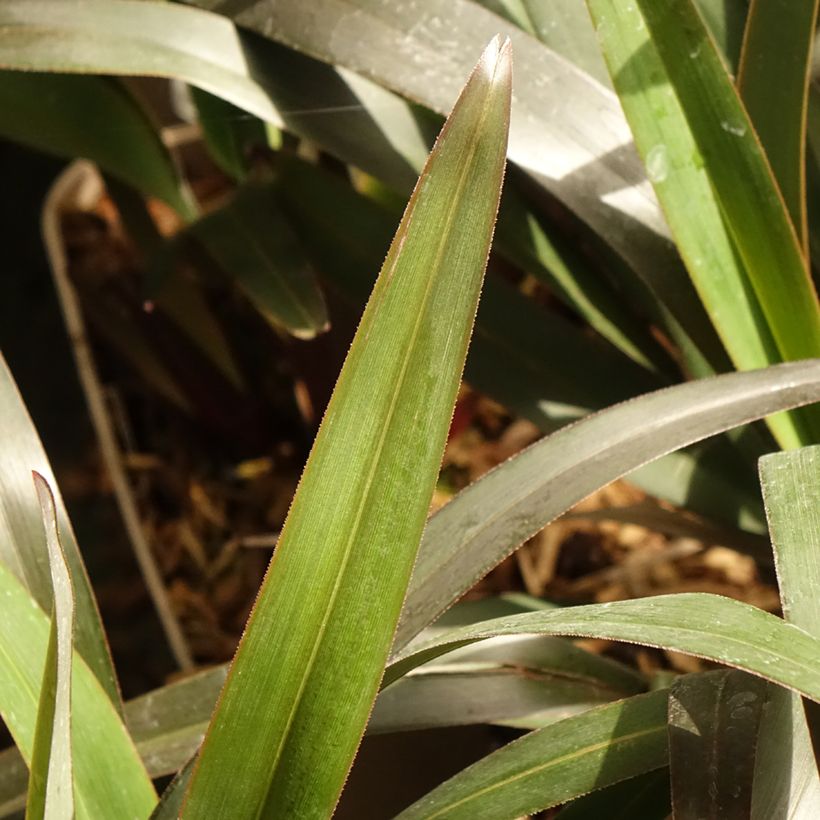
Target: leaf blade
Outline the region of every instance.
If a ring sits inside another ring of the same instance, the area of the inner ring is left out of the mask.
[[[398,615],[439,466],[492,233],[504,167],[511,87],[509,46],[496,39],[487,48],[452,112],[409,204],[355,338],[304,473],[269,572],[242,641],[194,773],[183,817],[252,817],[271,811],[324,814],[333,809],[364,728]],[[340,701],[344,707],[344,730],[331,750],[318,742],[328,724],[338,724]],[[225,754],[242,747],[243,758],[228,769]],[[270,644],[278,648],[275,666],[264,656]],[[331,678],[344,686],[327,699]],[[258,724],[261,709],[270,717],[263,733]],[[322,549],[322,562],[314,561],[315,550]]]

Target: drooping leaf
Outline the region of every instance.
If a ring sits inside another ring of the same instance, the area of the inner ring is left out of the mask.
[[[327,329],[328,321],[326,306],[314,274],[280,207],[276,192],[268,186],[249,184],[239,190],[228,204],[194,224],[188,232],[206,251],[222,270],[232,278],[264,318],[273,325],[284,329],[298,338],[311,338]]]
[[[1,71],[0,76],[0,135],[40,150],[66,158],[82,157],[93,161],[103,169],[140,190],[169,204],[186,220],[196,216],[195,202],[182,181],[168,152],[161,140],[157,128],[123,85],[114,79],[89,76],[64,76],[23,71]]]
[[[397,651],[508,554],[546,524],[597,489],[646,462],[706,436],[720,432],[764,414],[817,399],[819,361],[786,365],[750,373],[726,375],[669,388],[593,415],[538,442],[475,482],[436,514],[427,526],[394,645]]]
[[[146,817],[156,802],[154,790],[125,727],[107,694],[82,658],[74,653],[72,678],[72,716],[71,727],[76,817],[80,820],[97,820],[102,817]],[[0,647],[4,660],[0,667],[0,713],[24,759],[30,762],[37,718],[38,696],[49,640],[49,619],[5,565],[0,562],[0,611],[4,625],[13,624],[13,628],[0,629]]]
[[[750,605],[716,595],[701,593],[683,593],[510,616],[455,630],[445,636],[407,650],[396,657],[387,669],[382,684],[387,686],[414,668],[451,650],[489,637],[524,634],[567,635],[610,639],[669,649],[705,658],[753,673],[820,702],[820,640],[774,616]]]
[[[102,686],[117,710],[121,709],[119,690],[98,610],[65,508],[44,450],[5,361],[0,355],[0,416],[3,420],[0,436],[0,562],[12,572],[44,613],[50,613],[52,608],[52,594],[47,545],[42,535],[42,518],[36,496],[31,492],[31,471],[35,470],[46,478],[53,489],[61,541],[71,573],[75,599],[75,624],[74,645]]]
[[[54,602],[45,663],[40,690],[31,760],[26,816],[30,820],[59,820],[74,816],[73,769],[71,741],[71,693],[74,615],[74,599],[70,573],[59,537],[55,500],[47,481],[35,471],[33,478],[42,512],[49,558]]]
[[[627,3],[616,0],[589,0],[608,65],[640,150],[691,275],[736,366],[745,369],[776,361],[815,356],[820,350],[820,309],[801,247],[767,160],[721,57],[691,0]],[[796,446],[820,435],[820,421],[808,412],[788,419],[778,416],[771,423],[783,446]]]
[[[436,817],[451,820],[511,820],[564,802],[590,791],[665,766],[667,762],[666,733],[667,690],[660,690],[619,701],[564,720],[518,739],[462,771],[399,814],[396,820],[431,820]]]
[[[184,818],[251,817],[282,810],[298,815],[325,815],[334,807],[372,706],[419,542],[443,450],[490,244],[505,161],[511,78],[510,47],[493,39],[466,85],[432,153],[403,218],[341,374],[204,743],[183,810]],[[328,724],[339,728],[333,747],[323,743]]]
[[[803,250],[807,252],[806,180],[805,175],[806,147],[806,111],[808,103],[808,86],[818,6],[817,0],[780,0],[780,2],[756,2],[751,5],[746,26],[741,60],[737,80],[738,90],[773,171]]]
[[[669,695],[669,750],[673,808],[676,817],[724,818],[728,820],[746,820],[751,812],[755,749],[763,705],[768,687],[765,681],[735,670],[729,670],[699,675],[684,675],[673,682]]]

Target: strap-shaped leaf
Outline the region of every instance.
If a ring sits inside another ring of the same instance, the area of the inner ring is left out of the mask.
[[[201,245],[224,272],[232,277],[254,306],[269,323],[282,328],[299,338],[312,338],[328,328],[328,320],[326,306],[314,274],[280,206],[276,192],[268,186],[248,184],[239,190],[226,206],[210,214],[189,228],[188,234]]]
[[[125,727],[103,688],[80,656],[74,653],[72,680],[72,740],[76,815],[79,820],[96,820],[103,817],[147,817],[156,802],[154,790]],[[30,762],[37,718],[38,697],[49,639],[49,620],[12,573],[0,562],[0,615],[6,627],[0,631],[0,651],[4,659],[0,667],[0,713],[23,757]]]
[[[558,815],[559,820],[598,820],[604,816],[611,820],[633,820],[637,818],[644,820],[669,820],[671,809],[669,775],[667,769],[661,769],[596,791],[575,800]]]
[[[760,475],[773,547],[784,618],[815,636],[820,635],[820,609],[817,602],[817,589],[820,584],[820,563],[817,552],[820,529],[820,449],[816,446],[767,456],[760,460]],[[811,816],[820,811],[820,782],[809,730],[809,720],[813,721],[812,734],[816,731],[817,713],[814,703],[804,704],[795,694],[772,689],[759,735],[755,776],[753,811],[754,818],[770,817],[786,814],[790,816]]]
[[[721,376],[659,391],[593,415],[536,443],[471,485],[432,518],[425,532],[395,642],[397,651],[488,571],[534,533],[595,490],[660,455],[771,412],[818,399],[820,361],[780,365],[756,372]]]
[[[383,683],[387,686],[414,668],[452,649],[489,637],[524,634],[567,635],[601,638],[665,648],[705,658],[753,673],[820,702],[820,640],[772,615],[749,605],[720,596],[702,593],[686,593],[509,616],[453,631],[438,639],[407,650],[388,666]]]
[[[42,512],[50,563],[54,602],[46,658],[40,690],[36,727],[32,751],[26,814],[30,820],[69,818],[74,816],[73,769],[71,739],[71,703],[74,609],[74,599],[70,574],[59,538],[55,501],[47,482],[38,473],[34,473],[34,482]]]
[[[676,817],[721,818],[728,820],[746,820],[751,812],[755,750],[761,715],[768,687],[764,681],[734,669],[701,675],[685,675],[673,682],[669,697],[669,750],[673,808]]]
[[[667,761],[666,726],[667,690],[640,695],[589,711],[527,735],[479,761],[444,783],[398,815],[397,820],[432,820],[439,817],[448,820],[510,820],[562,803],[592,790],[665,766]]]
[[[808,102],[808,88],[818,4],[817,0],[795,0],[760,2],[751,3],[746,27],[737,84],[741,96],[774,173],[804,252],[808,249],[805,170],[806,150],[806,117]]]
[[[46,478],[54,492],[61,541],[71,573],[75,598],[75,648],[90,667],[116,708],[121,708],[119,691],[102,624],[71,526],[45,453],[6,363],[0,354],[0,417],[3,421],[0,437],[0,560],[17,578],[44,613],[51,613],[52,595],[47,544],[42,534],[42,518],[36,495],[31,490],[31,471],[36,470]]]
[[[202,749],[183,812],[184,818],[254,817],[275,811],[307,816],[328,814],[333,808],[363,732],[385,662],[432,495],[463,364],[496,215],[505,159],[511,85],[510,47],[495,38],[479,61],[439,138],[407,208],[342,371]],[[336,727],[334,745],[324,744],[328,725]]]

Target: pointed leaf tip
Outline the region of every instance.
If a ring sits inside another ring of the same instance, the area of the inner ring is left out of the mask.
[[[492,81],[500,79],[505,75],[509,74],[511,67],[512,45],[509,37],[502,37],[498,33],[491,40],[480,57],[477,68],[484,73],[488,80]]]

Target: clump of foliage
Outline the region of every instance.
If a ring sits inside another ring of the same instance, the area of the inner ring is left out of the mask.
[[[399,2],[142,2],[138,0],[0,0],[0,133],[38,149],[95,161],[144,260],[144,291],[230,391],[249,390],[225,329],[207,302],[207,280],[180,277],[180,268],[203,256],[212,275],[232,284],[275,331],[304,339],[323,333],[332,319],[329,292],[360,307],[373,286],[235,660],[123,704],[90,585],[48,463],[10,373],[2,368],[0,462],[0,600],[6,627],[0,636],[0,710],[17,746],[0,755],[0,806],[38,817],[318,818],[332,815],[363,734],[475,723],[510,725],[527,732],[454,776],[402,812],[401,818],[513,818],[560,805],[562,817],[595,817],[622,805],[636,817],[808,817],[820,814],[820,784],[812,739],[820,688],[817,536],[820,505],[820,312],[809,248],[816,237],[816,92],[810,78],[817,0],[747,6],[740,0],[615,0]],[[713,594],[692,593],[569,607],[498,600],[449,629],[439,617],[521,543],[594,491],[627,473],[650,492],[719,522],[771,540],[784,617]],[[463,491],[426,521],[462,371],[470,383],[550,434]],[[160,134],[119,75],[171,77],[185,97],[212,159],[235,184],[230,201],[203,215]],[[571,643],[578,636],[630,642],[699,656],[727,668],[657,681]],[[202,412],[191,383],[169,369],[154,338],[136,325],[125,351],[156,391],[187,414]],[[162,237],[144,203],[159,199],[178,214],[179,231]],[[562,310],[541,307],[516,286],[525,273],[547,287]],[[151,778],[177,774],[160,799]]]

